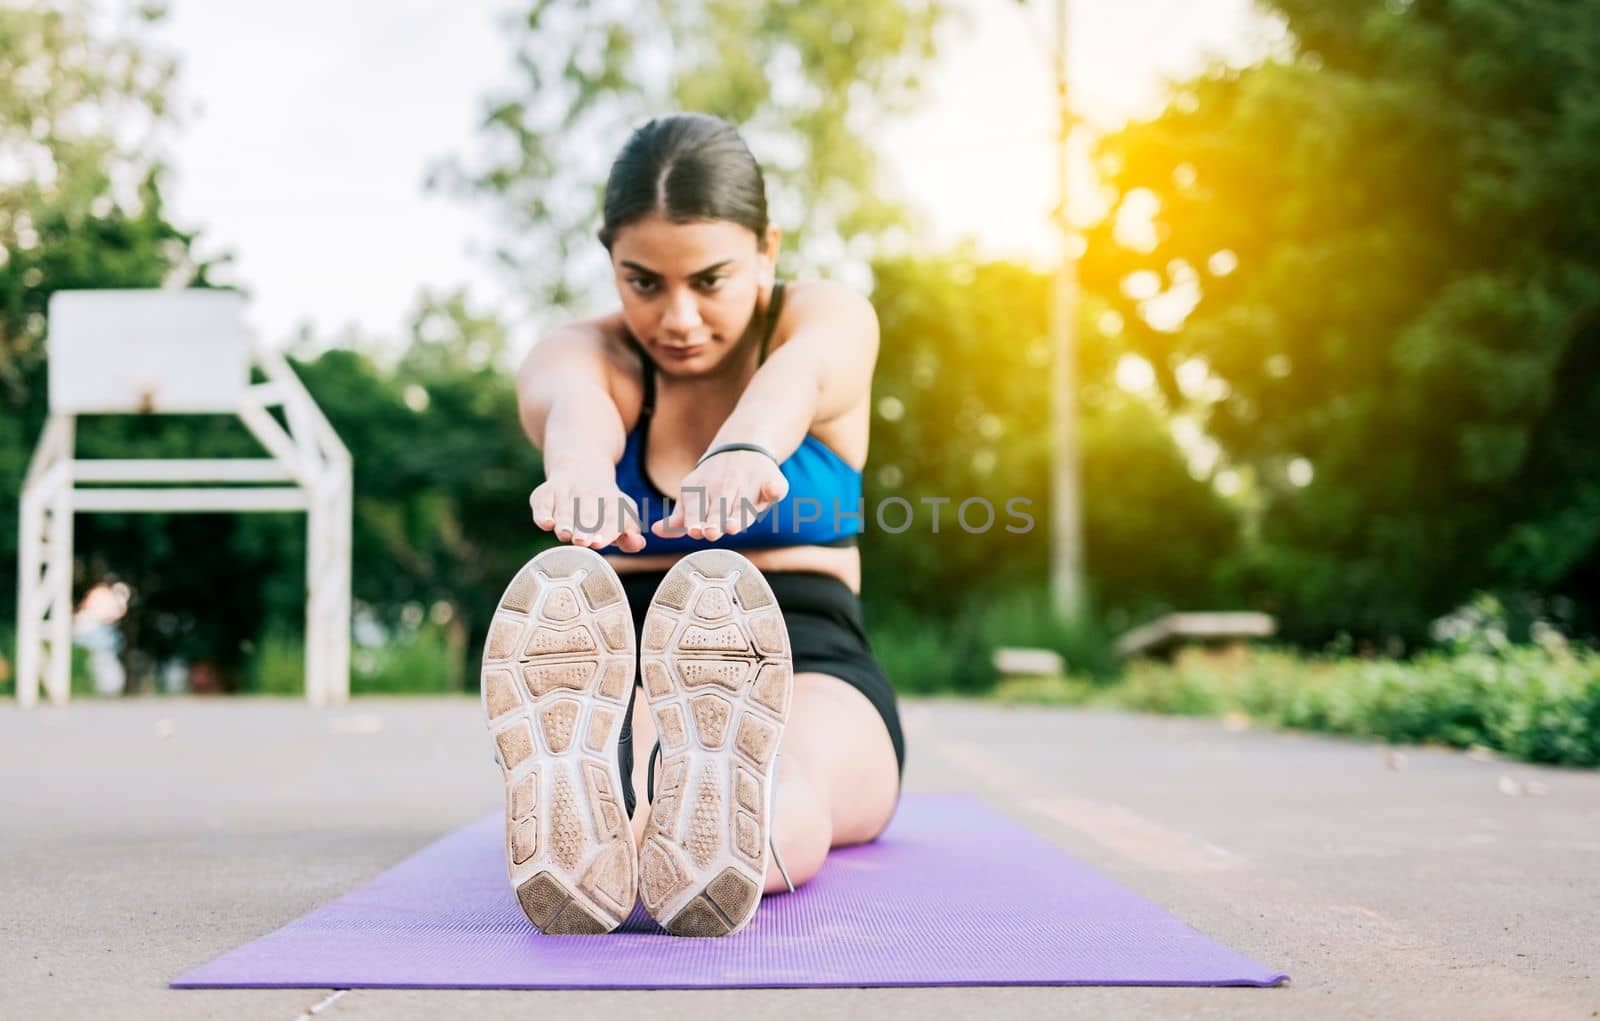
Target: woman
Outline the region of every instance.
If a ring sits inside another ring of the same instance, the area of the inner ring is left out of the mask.
[[[815,875],[830,848],[873,840],[889,822],[898,798],[905,753],[893,691],[867,645],[860,614],[860,478],[867,455],[871,381],[878,341],[876,316],[865,298],[834,282],[776,280],[781,230],[768,222],[762,171],[733,126],[712,116],[680,115],[654,119],[634,133],[610,169],[599,238],[611,257],[621,310],[560,328],[536,345],[517,375],[521,423],[544,455],[547,478],[529,497],[535,523],[568,544],[534,558],[502,600],[500,657],[519,662],[526,683],[509,685],[486,652],[484,698],[505,761],[509,719],[524,719],[549,739],[510,746],[526,765],[508,765],[508,860],[525,912],[545,932],[608,932],[631,911],[634,876],[646,908],[675,934],[721,935],[747,924],[762,893],[792,888]],[[583,638],[588,673],[557,691],[566,647],[559,620],[590,624],[595,635],[617,633],[625,593],[634,644]],[[558,748],[579,745],[571,733],[588,734],[590,753],[619,740],[616,760],[585,759],[592,782],[527,778],[530,769],[560,773]],[[646,696],[614,714],[620,693],[615,682],[638,647]],[[532,609],[533,589],[561,592],[558,614]],[[619,785],[632,832],[624,841],[612,808]],[[580,847],[587,817],[596,836]],[[658,726],[667,731],[657,766]]]

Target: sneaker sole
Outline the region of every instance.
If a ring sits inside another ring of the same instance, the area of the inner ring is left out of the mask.
[[[674,935],[707,937],[729,935],[748,925],[760,901],[770,856],[771,796],[777,753],[788,714],[794,679],[787,627],[768,583],[747,559],[729,550],[704,550],[684,556],[664,577],[646,614],[640,658],[641,673],[662,749],[661,775],[640,850],[640,894],[647,911]]]
[[[635,673],[635,635],[625,593],[613,569],[593,550],[568,546],[543,551],[524,566],[499,600],[486,640],[482,671],[482,703],[506,783],[506,853],[510,879],[524,913],[542,932],[553,935],[601,934],[618,928],[635,905],[638,871],[636,852],[623,805],[616,750]]]

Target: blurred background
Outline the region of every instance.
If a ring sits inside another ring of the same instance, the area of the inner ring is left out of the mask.
[[[608,163],[631,129],[657,113],[692,108],[736,121],[767,171],[772,213],[787,233],[780,274],[841,278],[870,294],[883,326],[866,497],[1029,497],[1038,526],[1026,535],[867,531],[863,599],[876,646],[900,691],[1127,705],[1499,749],[1540,761],[1600,762],[1600,246],[1600,5],[1578,0],[1080,0],[1072,7],[1069,238],[1055,229],[1057,135],[1050,4],[1012,0],[839,0],[643,3],[103,3],[0,4],[0,694],[13,686],[18,487],[46,414],[48,297],[61,288],[238,287],[264,343],[284,351],[355,457],[355,692],[470,692],[486,620],[508,578],[549,539],[531,525],[525,504],[542,464],[518,427],[511,372],[536,337],[563,319],[616,306],[596,215]],[[302,515],[80,515],[76,524],[77,690],[296,693],[302,690],[305,534]],[[1064,249],[1077,259],[1075,364],[1087,601],[1073,620],[1057,620],[1049,599],[1051,278]],[[79,456],[254,457],[256,442],[232,419],[103,416],[79,422]],[[1271,646],[1129,664],[1114,652],[1117,636],[1172,610],[1260,610],[1277,621]],[[1065,670],[1007,680],[993,662],[1003,646],[1055,650]]]

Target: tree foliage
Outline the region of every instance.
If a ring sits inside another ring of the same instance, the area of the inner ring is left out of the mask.
[[[542,476],[542,461],[521,430],[512,378],[501,367],[505,333],[504,326],[456,293],[423,296],[417,304],[403,355],[395,365],[383,365],[358,345],[346,345],[296,363],[296,369],[354,456],[356,500],[354,510],[354,598],[385,625],[395,625],[408,605],[440,609],[452,630],[458,656],[479,647],[498,596],[526,559],[551,541],[532,526],[526,498]],[[277,609],[278,620],[293,625],[299,601]]]
[[[163,168],[149,146],[149,128],[167,120],[166,93],[172,73],[171,62],[149,48],[138,31],[142,23],[159,18],[159,9],[132,11],[133,23],[113,30],[97,27],[87,4],[0,6],[0,165],[0,566],[0,612],[14,613],[18,491],[45,416],[45,315],[50,296],[57,290],[90,287],[152,287],[170,284],[204,286],[215,263],[197,264],[189,253],[193,237],[166,219],[159,183]],[[81,440],[92,454],[101,435],[90,427]],[[151,536],[148,522],[134,532],[146,544]],[[152,434],[149,423],[132,428]]]
[[[595,237],[609,162],[633,128],[655,115],[685,110],[719,115],[738,125],[765,169],[773,218],[786,230],[785,261],[791,273],[831,272],[841,262],[864,263],[870,241],[905,221],[906,211],[880,191],[878,153],[871,134],[890,113],[907,108],[918,98],[922,65],[934,55],[933,29],[945,12],[945,1],[852,3],[847,0],[763,0],[757,4],[710,0],[570,3],[534,0],[510,27],[517,86],[489,102],[484,117],[482,153],[441,165],[434,180],[488,199],[502,215],[503,234],[495,253],[537,316],[592,301],[609,291],[609,271]]]
[[[878,262],[874,300],[883,334],[874,386],[873,440],[865,487],[869,510],[897,496],[915,510],[912,528],[894,534],[869,517],[863,548],[866,599],[885,612],[909,608],[935,619],[964,611],[975,597],[988,599],[1006,591],[1045,593],[1049,554],[1050,392],[1042,385],[1052,356],[1048,328],[1050,276],[1010,263],[982,263],[962,251],[943,256]],[[1116,385],[1114,373],[1122,340],[1090,327],[1105,305],[1092,299],[1082,309],[1076,371],[1080,383],[1085,556],[1094,604],[1119,627],[1158,610],[1215,605],[1220,598],[1219,569],[1238,550],[1237,516],[1209,485],[1192,478],[1158,408]],[[978,531],[986,517],[979,504],[972,505],[964,528],[958,515],[962,502],[979,498],[995,508],[994,526]],[[905,510],[891,507],[883,514],[888,529],[899,529]],[[1027,519],[1007,512],[1012,500]]]
[[[1174,405],[1195,403],[1179,383],[1179,366],[1197,359],[1226,384],[1201,410],[1232,465],[1248,469],[1260,487],[1260,542],[1237,573],[1259,602],[1281,613],[1296,638],[1319,641],[1337,631],[1420,640],[1428,622],[1477,588],[1518,587],[1579,597],[1600,556],[1600,471],[1592,457],[1600,299],[1600,201],[1592,186],[1600,173],[1600,6],[1539,0],[1272,0],[1292,34],[1292,53],[1245,69],[1221,68],[1180,86],[1163,114],[1106,138],[1100,156],[1120,204],[1091,240],[1085,281],[1127,313],[1131,345],[1150,359]],[[1139,314],[1149,308],[1124,285],[1138,272],[1199,298],[1181,329],[1158,329]],[[1119,244],[1117,223],[1153,196],[1158,207],[1148,245]],[[1288,477],[1295,458],[1309,460],[1315,477],[1302,487]]]
[[[1600,463],[1592,456],[1600,403],[1600,198],[1600,8],[1534,0],[1273,0],[1293,39],[1284,57],[1181,82],[1163,114],[1105,138],[1099,156],[1118,203],[1088,239],[1078,350],[1086,549],[1093,603],[1115,629],[1161,610],[1253,605],[1277,612],[1289,637],[1317,645],[1339,632],[1421,641],[1431,621],[1481,587],[1518,591],[1595,612],[1600,582]],[[864,560],[869,618],[912,620],[923,662],[981,653],[956,624],[999,637],[1046,586],[1049,509],[1048,278],[1023,266],[981,262],[967,251],[889,257],[879,244],[910,216],[880,192],[872,129],[914,100],[943,4],[696,0],[638,8],[536,0],[512,28],[518,85],[487,108],[482,152],[439,173],[503,212],[501,258],[539,314],[609,293],[595,232],[607,161],[636,124],[679,108],[715,112],[739,124],[769,172],[774,217],[789,234],[784,275],[832,273],[841,258],[869,269],[883,336],[875,390]],[[423,293],[401,345],[351,335],[307,348],[294,365],[355,454],[355,597],[365,617],[401,627],[430,613],[456,662],[471,660],[503,584],[549,538],[530,524],[525,501],[543,467],[519,427],[504,324],[457,293]],[[164,122],[171,67],[136,36],[93,30],[87,6],[0,7],[0,304],[0,613],[13,614],[17,487],[44,415],[44,316],[50,294],[65,287],[210,286],[212,273],[162,208],[160,159],[128,125]],[[79,584],[115,575],[135,590],[128,638],[149,657],[209,658],[235,679],[263,633],[298,635],[304,602],[304,520],[294,515],[84,517],[77,526]],[[245,431],[216,419],[112,417],[82,423],[85,456],[259,455]],[[1175,415],[1198,419],[1246,488],[1229,502],[1173,439]],[[1119,360],[1132,351],[1154,365],[1160,394],[1128,393],[1115,379]],[[959,504],[977,496],[996,508],[996,521],[977,534],[962,527]],[[915,525],[896,535],[872,511],[891,496],[909,503]],[[1032,527],[1009,532],[1011,500],[1020,500]],[[1158,312],[1193,301],[1181,323]]]

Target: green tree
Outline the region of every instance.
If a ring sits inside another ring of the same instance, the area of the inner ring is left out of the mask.
[[[1107,137],[1099,155],[1120,202],[1092,238],[1084,268],[1086,285],[1115,301],[1130,323],[1130,345],[1148,357],[1173,403],[1196,404],[1181,382],[1180,366],[1203,365],[1224,384],[1198,406],[1232,466],[1246,468],[1260,486],[1260,539],[1237,577],[1302,640],[1321,641],[1339,632],[1423,641],[1429,621],[1481,587],[1525,587],[1592,600],[1600,546],[1600,468],[1592,456],[1600,293],[1600,201],[1591,185],[1600,174],[1600,6],[1535,0],[1270,0],[1292,34],[1287,55],[1241,70],[1220,68],[1177,87],[1164,113]],[[1151,324],[1150,290],[1198,298],[1182,328]],[[1117,222],[1138,218],[1141,203],[1156,207],[1146,244],[1119,244]]]
[[[969,607],[974,599],[1031,591],[1044,598],[1048,560],[1050,396],[1045,380],[1051,352],[1048,331],[1050,276],[1011,263],[979,263],[966,251],[935,257],[877,262],[874,299],[883,332],[874,390],[873,445],[865,483],[869,514],[883,501],[899,497],[915,511],[912,527],[895,534],[869,517],[863,550],[868,608],[889,615],[902,608],[944,619]],[[1228,595],[1217,586],[1217,571],[1237,551],[1237,516],[1209,486],[1190,477],[1160,408],[1119,388],[1113,377],[1123,341],[1092,326],[1105,305],[1091,298],[1083,310],[1076,372],[1081,384],[1086,556],[1094,605],[1117,628],[1163,608],[1212,607]],[[994,527],[978,532],[986,517],[980,505],[971,506],[966,530],[956,515],[963,500],[986,499],[996,510]],[[906,509],[897,505],[884,511],[886,527],[899,530]],[[939,537],[933,538],[935,500],[939,499]]]
[[[418,301],[403,352],[396,364],[384,367],[369,351],[376,346],[345,338],[344,345],[295,364],[308,388],[355,457],[353,596],[386,623],[395,625],[407,603],[442,608],[455,657],[464,665],[481,645],[490,614],[505,586],[529,556],[552,541],[532,525],[526,499],[542,474],[542,461],[521,430],[513,381],[503,369],[505,330],[493,316],[473,308],[462,293],[425,294]],[[301,601],[278,603],[273,614],[283,627],[297,630]]]
[[[133,10],[129,23],[112,30],[96,27],[87,4],[0,5],[0,168],[0,613],[9,619],[15,612],[18,496],[23,474],[45,416],[45,316],[50,295],[59,289],[97,287],[205,286],[215,262],[197,265],[190,252],[194,235],[178,229],[165,216],[159,182],[164,167],[148,145],[128,138],[149,138],[148,128],[169,120],[165,98],[173,71],[171,62],[142,42],[142,27],[162,16],[155,6]],[[160,525],[146,520],[127,539],[127,551],[146,547]],[[80,546],[92,555],[108,532],[79,528]],[[131,425],[129,433],[158,444],[161,426]],[[106,433],[93,427],[84,430],[83,447],[92,454]]]

